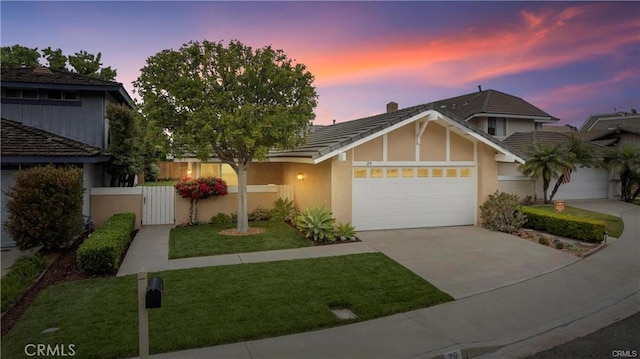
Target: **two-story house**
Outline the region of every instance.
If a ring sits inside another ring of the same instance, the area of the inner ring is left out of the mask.
[[[121,83],[104,81],[63,71],[54,70],[44,67],[36,68],[15,68],[3,69],[1,75],[1,141],[0,145],[2,192],[2,223],[7,219],[5,191],[14,183],[14,174],[20,169],[40,164],[72,164],[82,168],[85,188],[108,185],[108,176],[101,165],[111,158],[107,151],[109,140],[109,126],[106,117],[106,108],[108,103],[119,103],[133,106],[133,101]],[[82,213],[89,217],[90,203],[89,190],[86,190]],[[11,246],[15,243],[6,232],[2,230],[2,246]]]

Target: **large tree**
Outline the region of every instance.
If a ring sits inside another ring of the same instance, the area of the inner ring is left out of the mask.
[[[102,53],[95,55],[82,50],[71,55],[64,55],[61,49],[53,49],[50,47],[40,50],[37,48],[31,48],[16,44],[12,46],[5,46],[1,48],[1,62],[2,68],[21,67],[35,67],[44,65],[57,70],[62,70],[107,81],[114,81],[117,75],[116,70],[110,67],[103,67],[101,60]]]
[[[139,78],[133,83],[143,100],[142,109],[145,116],[159,124],[169,132],[177,155],[187,150],[203,160],[213,156],[232,167],[238,178],[238,212],[237,231],[244,232],[248,230],[247,206],[247,171],[252,161],[265,159],[270,149],[289,149],[304,143],[310,122],[314,117],[314,109],[318,101],[312,75],[303,64],[294,62],[281,50],[268,46],[254,49],[237,41],[230,41],[227,46],[220,42],[205,41],[199,42],[189,42],[177,50],[164,50],[148,58]]]
[[[570,171],[575,170],[575,166],[564,145],[558,144],[551,146],[544,143],[537,143],[527,151],[528,158],[526,162],[518,168],[526,176],[532,177],[534,180],[539,177],[542,177],[543,182],[544,204],[549,202],[547,193],[551,180],[564,174],[570,173]]]
[[[109,150],[111,157],[109,161],[106,165],[106,170],[111,176],[111,187],[130,187],[134,186],[135,176],[143,172],[144,166],[144,138],[141,130],[139,126],[139,121],[136,119],[137,113],[129,107],[121,104],[110,103],[107,107],[106,112],[109,123]]]

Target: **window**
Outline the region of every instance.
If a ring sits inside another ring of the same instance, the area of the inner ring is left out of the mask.
[[[382,169],[378,168],[372,168],[371,171],[371,178],[381,178],[383,177],[383,173]]]
[[[367,176],[367,170],[364,168],[355,168],[354,171],[354,178],[366,178]]]
[[[220,164],[214,163],[201,163],[200,168],[200,176],[203,177],[220,177]]]
[[[37,98],[38,96],[38,91],[35,89],[13,89],[7,88],[5,91],[5,97],[10,98]]]
[[[448,168],[446,171],[446,176],[449,177],[457,177],[457,169],[455,168]]]
[[[429,175],[429,170],[426,168],[418,168],[417,171],[417,177],[428,177]]]
[[[414,177],[414,169],[412,168],[403,168],[402,171],[402,177],[405,178],[410,178]]]
[[[397,178],[399,176],[398,169],[392,168],[394,169],[387,169],[387,178]]]
[[[471,177],[471,169],[469,168],[464,168],[460,169],[460,177]]]
[[[221,167],[221,177],[227,184],[228,185],[238,185],[238,180],[237,176],[235,172],[231,166],[227,164],[222,164]]]
[[[52,90],[48,90],[47,93],[47,99],[62,100],[77,100],[77,92],[73,91]]]
[[[432,177],[443,177],[443,169],[441,168],[436,168],[432,169]]]
[[[488,134],[495,136],[506,136],[506,119],[504,118],[489,118],[488,121],[488,126],[487,130]]]

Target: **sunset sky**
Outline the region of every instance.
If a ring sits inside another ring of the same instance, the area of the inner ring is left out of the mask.
[[[479,85],[521,97],[561,120],[560,124],[581,125],[590,114],[640,109],[640,2],[19,2],[1,1],[1,44],[61,48],[66,55],[83,49],[93,53],[102,52],[104,64],[118,70],[117,80],[133,95],[132,84],[148,57],[164,49],[176,49],[189,40],[225,41],[236,39],[250,46],[261,47],[269,44],[284,51],[298,62],[304,63],[314,76],[319,98],[315,124],[341,122],[382,112],[389,101],[397,101],[401,108],[477,91]]]

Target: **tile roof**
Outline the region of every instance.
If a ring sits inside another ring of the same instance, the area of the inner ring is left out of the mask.
[[[509,115],[534,117],[550,121],[557,121],[559,120],[521,98],[498,91],[490,89],[473,93],[471,93],[434,102],[436,109],[441,108],[445,108],[449,110],[460,119],[465,120],[477,115],[490,114],[498,114],[508,118]]]
[[[584,131],[601,130],[608,130],[614,127],[627,127],[640,128],[640,116],[634,108],[631,112],[623,112],[621,111],[612,113],[598,114],[590,115],[580,128],[579,131],[584,132]]]
[[[530,132],[517,132],[502,141],[512,149],[524,155],[524,158],[529,157],[525,155],[535,142],[551,145],[566,143],[569,137],[570,137],[577,132],[567,133],[549,132],[539,131],[537,132],[534,131]],[[584,143],[593,149],[596,156],[601,158],[606,152],[606,148],[597,144],[586,142]]]
[[[50,73],[38,70],[47,68],[3,68],[0,74],[2,82],[31,83],[69,85],[113,86],[121,86],[121,84],[117,82],[101,80],[86,76],[76,74],[66,71],[50,69]]]
[[[108,155],[105,150],[55,134],[3,118],[1,119],[0,138],[0,154],[3,158],[8,156],[15,157],[92,157],[104,155]]]
[[[557,120],[543,111],[517,97],[493,90],[479,92],[405,108],[368,117],[316,128],[308,134],[307,143],[295,149],[286,151],[273,151],[269,153],[269,158],[318,158],[385,129],[418,114],[428,110],[435,110],[443,114],[491,142],[507,150],[511,150],[508,146],[469,123],[465,120],[473,114],[489,113],[493,114],[516,115],[542,117]],[[468,105],[463,105],[466,101]]]

